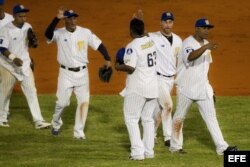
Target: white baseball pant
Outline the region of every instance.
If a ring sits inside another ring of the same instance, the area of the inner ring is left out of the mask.
[[[173,88],[174,82],[174,77],[167,77],[159,75],[158,76],[157,75],[158,79],[159,97],[158,100],[159,104],[156,108],[154,112],[155,126],[155,137],[157,134],[157,130],[159,126],[161,119],[162,121],[162,127],[163,131],[164,141],[170,140],[171,139],[172,127],[172,116],[173,104],[171,96],[171,92]]]
[[[32,70],[30,68],[30,72],[29,76],[24,76],[23,80],[21,82],[20,80],[21,88],[27,100],[33,120],[35,124],[39,124],[44,120],[41,114],[40,106],[39,105],[35,86],[34,77]],[[0,103],[1,107],[0,116],[0,121],[3,122],[8,122],[7,118],[8,110],[8,104],[15,84],[17,80],[16,79],[10,72],[3,68],[0,68],[2,80],[4,80],[5,81],[0,84],[1,93],[0,94]]]
[[[88,71],[89,70],[85,69],[81,71],[82,75],[81,76],[83,80],[84,78],[84,83],[81,85],[77,85],[77,83],[73,82],[69,76],[75,75],[73,74],[77,72],[68,71],[64,69],[60,68],[60,71],[58,79],[57,98],[55,109],[55,112],[53,116],[52,123],[53,128],[59,130],[63,124],[63,122],[61,118],[65,107],[69,106],[70,102],[70,98],[72,94],[73,91],[76,96],[77,102],[77,107],[75,115],[75,123],[73,135],[74,137],[78,138],[82,137],[85,138],[84,129],[87,117],[88,111],[90,93],[89,92],[89,86]]]
[[[144,158],[144,156],[147,157],[153,157],[154,155],[154,127],[153,112],[157,103],[157,99],[148,99],[136,94],[129,94],[131,95],[126,95],[124,99],[124,115],[125,123],[127,127],[131,144],[131,156],[134,157]],[[141,118],[143,129],[143,139],[141,139],[140,129],[138,124],[140,119]]]
[[[221,154],[228,146],[227,142],[224,139],[217,120],[214,104],[213,98],[212,97],[205,100],[196,100],[197,106],[198,104],[199,111],[203,119],[204,120],[209,131],[215,144],[217,154]],[[185,117],[191,105],[191,104],[195,101],[188,98],[181,93],[177,89],[177,106],[176,111],[173,118],[173,125],[171,141],[170,151],[175,151],[181,149],[182,149],[183,143],[183,132],[182,130]]]

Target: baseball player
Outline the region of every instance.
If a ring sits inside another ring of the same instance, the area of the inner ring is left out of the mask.
[[[224,151],[233,151],[237,150],[237,146],[228,146],[227,142],[224,139],[217,120],[215,108],[213,98],[213,90],[209,82],[208,77],[209,66],[212,61],[211,51],[217,48],[217,44],[213,42],[208,42],[207,40],[210,30],[210,29],[214,27],[207,19],[202,18],[198,20],[195,25],[195,31],[194,35],[190,36],[183,41],[183,45],[178,60],[176,84],[177,84],[177,106],[176,111],[173,118],[173,126],[171,140],[171,145],[169,149],[172,152],[183,153],[187,153],[182,149],[183,145],[183,134],[182,130],[185,117],[190,107],[193,102],[197,103],[201,115],[206,124],[209,131],[211,135],[216,147],[216,151],[218,155],[223,155]]]
[[[14,20],[13,16],[5,12],[4,11],[4,0],[0,0],[0,29],[6,25],[8,23]],[[8,83],[2,83],[8,81],[4,79],[3,80],[1,73],[0,75],[0,92],[4,92],[3,91],[5,88],[4,84],[5,85]],[[0,110],[10,111],[9,110],[9,101],[5,102],[3,103],[5,104],[0,104]],[[0,52],[0,70],[1,71],[3,71],[2,63],[4,63],[4,61],[1,57],[2,56]],[[9,115],[9,112],[8,113]]]
[[[70,98],[73,91],[76,96],[78,105],[76,110],[74,131],[73,134],[74,138],[83,140],[86,139],[84,132],[84,129],[88,111],[90,93],[89,92],[89,77],[87,65],[88,63],[88,46],[95,50],[97,50],[103,55],[105,60],[105,64],[107,68],[111,66],[111,59],[105,47],[100,39],[90,30],[86,28],[82,27],[76,25],[76,20],[78,16],[73,10],[64,10],[60,8],[57,15],[53,20],[46,30],[45,35],[48,39],[48,43],[55,42],[57,43],[58,50],[57,59],[60,66],[58,81],[57,98],[55,110],[52,121],[52,135],[58,136],[60,131],[59,130],[63,123],[61,118],[63,113],[64,108],[70,104]],[[57,23],[63,19],[66,27],[55,30]]]
[[[17,80],[20,81],[21,87],[26,97],[35,125],[36,129],[48,128],[50,125],[50,123],[45,122],[41,114],[40,107],[38,101],[35,85],[33,73],[30,67],[30,58],[28,50],[28,41],[27,37],[29,28],[31,30],[31,25],[26,22],[26,13],[30,11],[23,6],[19,4],[19,5],[14,6],[13,11],[14,21],[7,24],[1,29],[0,34],[0,50],[2,54],[1,59],[2,63],[1,64],[3,68],[0,69],[0,72],[3,82],[1,82],[0,102],[1,106],[0,115],[0,125],[4,127],[9,127],[7,116],[8,111],[6,110],[10,99],[14,86]]]
[[[156,136],[158,127],[162,118],[162,124],[164,140],[165,145],[169,147],[170,143],[172,128],[172,117],[173,103],[171,97],[171,93],[174,83],[174,78],[176,74],[176,68],[177,56],[182,44],[182,40],[179,36],[172,32],[174,21],[174,17],[173,13],[169,12],[163,12],[161,16],[161,30],[153,33],[148,33],[150,37],[154,42],[156,46],[157,54],[157,64],[156,68],[157,74],[159,94],[159,98],[158,101],[160,105],[156,107],[154,114],[155,124],[155,138]]]
[[[144,21],[135,18],[130,21],[130,34],[133,39],[127,46],[125,51],[124,60],[124,64],[116,63],[116,69],[127,72],[126,88],[123,92],[124,100],[124,108],[123,106],[125,123],[127,127],[131,144],[131,149],[130,160],[142,160],[145,158],[154,158],[154,127],[153,112],[155,107],[157,103],[158,94],[157,81],[157,77],[155,69],[156,59],[156,49],[153,42],[149,37],[144,34]],[[141,139],[140,131],[138,123],[141,118],[143,129],[143,139]]]

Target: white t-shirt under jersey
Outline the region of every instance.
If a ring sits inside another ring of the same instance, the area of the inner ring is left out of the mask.
[[[127,76],[126,85],[126,95],[134,93],[146,98],[157,98],[158,96],[158,92],[157,77],[155,68],[156,62],[156,50],[155,46],[153,42],[149,37],[145,36],[140,38],[136,38],[131,42],[127,45],[124,58],[124,63],[127,65],[135,68],[135,70],[132,74],[128,74]]]
[[[208,76],[209,66],[212,61],[211,51],[210,50],[206,50],[200,57],[193,61],[188,61],[188,57],[191,52],[200,48],[201,46],[199,42],[192,36],[190,36],[184,40],[180,54],[179,54],[177,70],[177,75],[176,82],[178,90],[187,97],[194,100],[200,100],[204,99],[211,98],[213,94],[213,91],[211,86],[209,83]],[[204,40],[204,44],[206,44],[209,42],[206,40]]]

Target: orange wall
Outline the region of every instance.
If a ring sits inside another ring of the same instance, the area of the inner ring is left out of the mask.
[[[31,10],[28,16],[28,22],[32,24],[35,31],[37,32],[40,43],[39,47],[30,51],[36,63],[35,76],[38,93],[55,93],[56,89],[58,69],[58,65],[56,61],[56,45],[47,45],[45,41],[44,32],[49,23],[56,14],[58,7],[62,5],[77,12],[80,16],[78,19],[78,24],[89,28],[102,39],[113,59],[118,48],[127,44],[130,40],[128,29],[128,25],[132,15],[137,10],[141,8],[144,12],[145,21],[148,31],[158,31],[160,27],[160,16],[163,11],[168,10],[173,12],[175,16],[174,32],[185,38],[194,32],[194,22],[199,18],[206,17],[216,26],[211,32],[210,41],[215,41],[219,43],[219,48],[213,52],[213,62],[209,75],[210,81],[217,95],[250,95],[250,76],[249,71],[250,58],[248,49],[250,46],[250,37],[249,33],[250,21],[250,15],[249,11],[250,5],[250,1],[241,1],[241,4],[237,1],[219,0],[215,1],[181,0],[172,1],[168,0],[102,0],[95,1],[91,0],[23,0],[17,1],[13,0],[6,0],[5,10],[10,13],[14,4],[21,3]],[[120,72],[114,72],[113,78],[109,84],[101,83],[98,78],[98,68],[103,64],[103,59],[99,52],[95,52],[90,49],[89,56],[90,85],[92,94],[116,94],[125,86],[125,74]],[[19,91],[18,86],[15,90]]]

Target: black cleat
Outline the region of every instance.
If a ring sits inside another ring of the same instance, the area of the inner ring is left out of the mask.
[[[165,146],[170,147],[170,140],[166,140],[165,142],[164,140]]]
[[[238,150],[237,146],[228,146],[226,150],[223,152],[228,151],[238,151]]]
[[[53,136],[59,136],[59,130],[52,128],[51,132]]]

